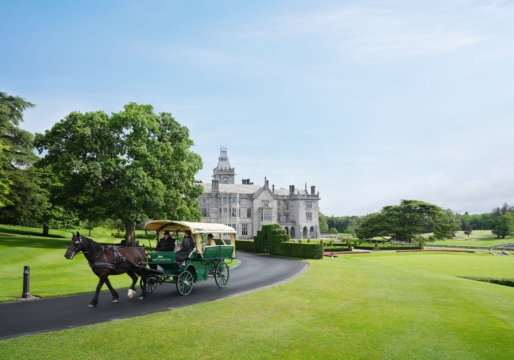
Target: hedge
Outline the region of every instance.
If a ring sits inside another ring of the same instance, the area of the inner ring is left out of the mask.
[[[255,246],[254,241],[244,240],[237,240],[235,241],[236,245],[236,250],[246,251],[251,252],[255,252]]]
[[[282,256],[302,258],[315,259],[323,259],[323,245],[318,243],[299,243],[283,242],[275,245],[275,250],[273,254]]]
[[[478,281],[487,282],[506,286],[513,287],[514,287],[514,278],[499,278],[479,277],[459,276],[461,278]]]

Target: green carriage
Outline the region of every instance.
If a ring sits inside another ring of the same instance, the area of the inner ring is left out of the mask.
[[[148,266],[146,270],[146,276],[140,285],[149,293],[153,292],[162,283],[175,283],[178,291],[181,295],[188,295],[192,290],[194,283],[207,280],[212,276],[219,287],[225,287],[229,280],[229,268],[228,264],[236,258],[235,249],[235,236],[236,230],[229,226],[221,224],[188,222],[164,220],[154,220],[145,225],[145,231],[155,231],[158,240],[165,229],[178,235],[187,230],[191,231],[192,236],[196,246],[189,256],[181,265],[175,261],[175,252],[167,252],[147,251],[148,257]],[[218,235],[220,245],[206,246],[206,236],[210,233]]]

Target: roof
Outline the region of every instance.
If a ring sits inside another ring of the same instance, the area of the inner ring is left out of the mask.
[[[235,229],[229,226],[222,224],[210,223],[188,222],[183,221],[163,220],[156,220],[148,222],[145,226],[145,230],[154,230],[159,231],[166,230],[170,230],[174,231],[179,230],[191,230],[192,234],[201,233],[236,233]]]
[[[252,194],[257,192],[262,186],[257,185],[235,184],[223,184],[219,183],[219,192],[231,193],[248,194]],[[204,194],[211,193],[212,191],[212,183],[203,183],[204,189]]]

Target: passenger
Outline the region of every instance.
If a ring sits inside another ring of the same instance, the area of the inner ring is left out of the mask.
[[[177,263],[181,263],[188,258],[191,253],[194,249],[195,247],[195,243],[191,236],[191,231],[187,230],[185,232],[184,238],[181,249],[175,253],[175,260]]]
[[[156,247],[157,252],[158,251],[174,251],[175,247],[175,239],[170,236],[170,233],[167,229],[164,233],[163,238],[160,239]]]
[[[216,244],[213,238],[213,236],[210,232],[207,236],[207,246],[215,246]]]

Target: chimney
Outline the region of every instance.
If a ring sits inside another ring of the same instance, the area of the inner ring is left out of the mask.
[[[212,192],[219,191],[219,187],[218,183],[219,184],[218,180],[214,180],[213,178],[212,183],[212,188],[211,190]]]
[[[273,183],[272,188],[272,192],[275,193],[275,186]]]
[[[311,186],[311,195],[315,195],[315,186]]]

